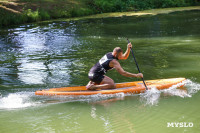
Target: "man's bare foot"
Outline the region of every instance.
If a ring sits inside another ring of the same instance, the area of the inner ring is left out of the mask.
[[[90,85],[89,83],[86,87],[87,90],[95,90],[96,88],[94,84],[92,82]]]

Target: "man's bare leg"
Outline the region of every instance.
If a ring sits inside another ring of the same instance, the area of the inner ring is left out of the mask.
[[[95,90],[99,88],[102,89],[115,89],[116,87],[116,86],[113,80],[107,76],[105,76],[101,83],[99,84],[101,85],[96,85],[92,82],[87,83],[90,85],[87,85],[87,89],[90,90]]]

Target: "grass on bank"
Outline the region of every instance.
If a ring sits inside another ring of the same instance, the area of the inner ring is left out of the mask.
[[[63,18],[68,18],[75,17],[84,16],[101,13],[112,12],[136,11],[141,10],[158,8],[175,7],[198,5],[200,4],[199,0],[0,0],[0,27],[5,26],[25,23],[30,22],[34,22],[52,19]]]
[[[60,18],[67,18],[80,16],[84,16],[93,14],[92,10],[88,8],[88,7],[85,0],[12,0],[8,1],[4,0],[0,0],[0,26],[6,26],[16,24],[26,23],[31,22],[35,22],[45,20]]]

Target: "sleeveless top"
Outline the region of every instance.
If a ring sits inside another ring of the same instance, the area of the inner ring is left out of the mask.
[[[110,61],[114,60],[112,59],[116,59],[119,60],[111,54],[113,53],[111,52],[110,52],[106,54],[90,69],[89,76],[91,74],[92,75],[96,73],[104,75],[109,70],[114,68],[109,66]]]

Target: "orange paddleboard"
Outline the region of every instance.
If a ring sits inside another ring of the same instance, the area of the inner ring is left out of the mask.
[[[101,89],[90,91],[92,90],[87,90],[85,86],[66,87],[59,88],[55,88],[43,90],[39,90],[35,92],[35,95],[89,95],[102,94],[106,94],[125,93],[131,93],[136,94],[143,93],[146,91],[145,86],[144,86],[142,81],[136,81],[134,82],[117,83],[116,85],[116,89],[112,89],[102,90]],[[157,88],[158,90],[165,89],[182,82],[187,79],[183,78],[171,78],[169,79],[164,79],[150,80],[146,80],[145,82],[147,86],[148,89],[150,89],[153,87]],[[181,84],[179,85],[181,86],[185,85],[183,84],[185,83]]]

